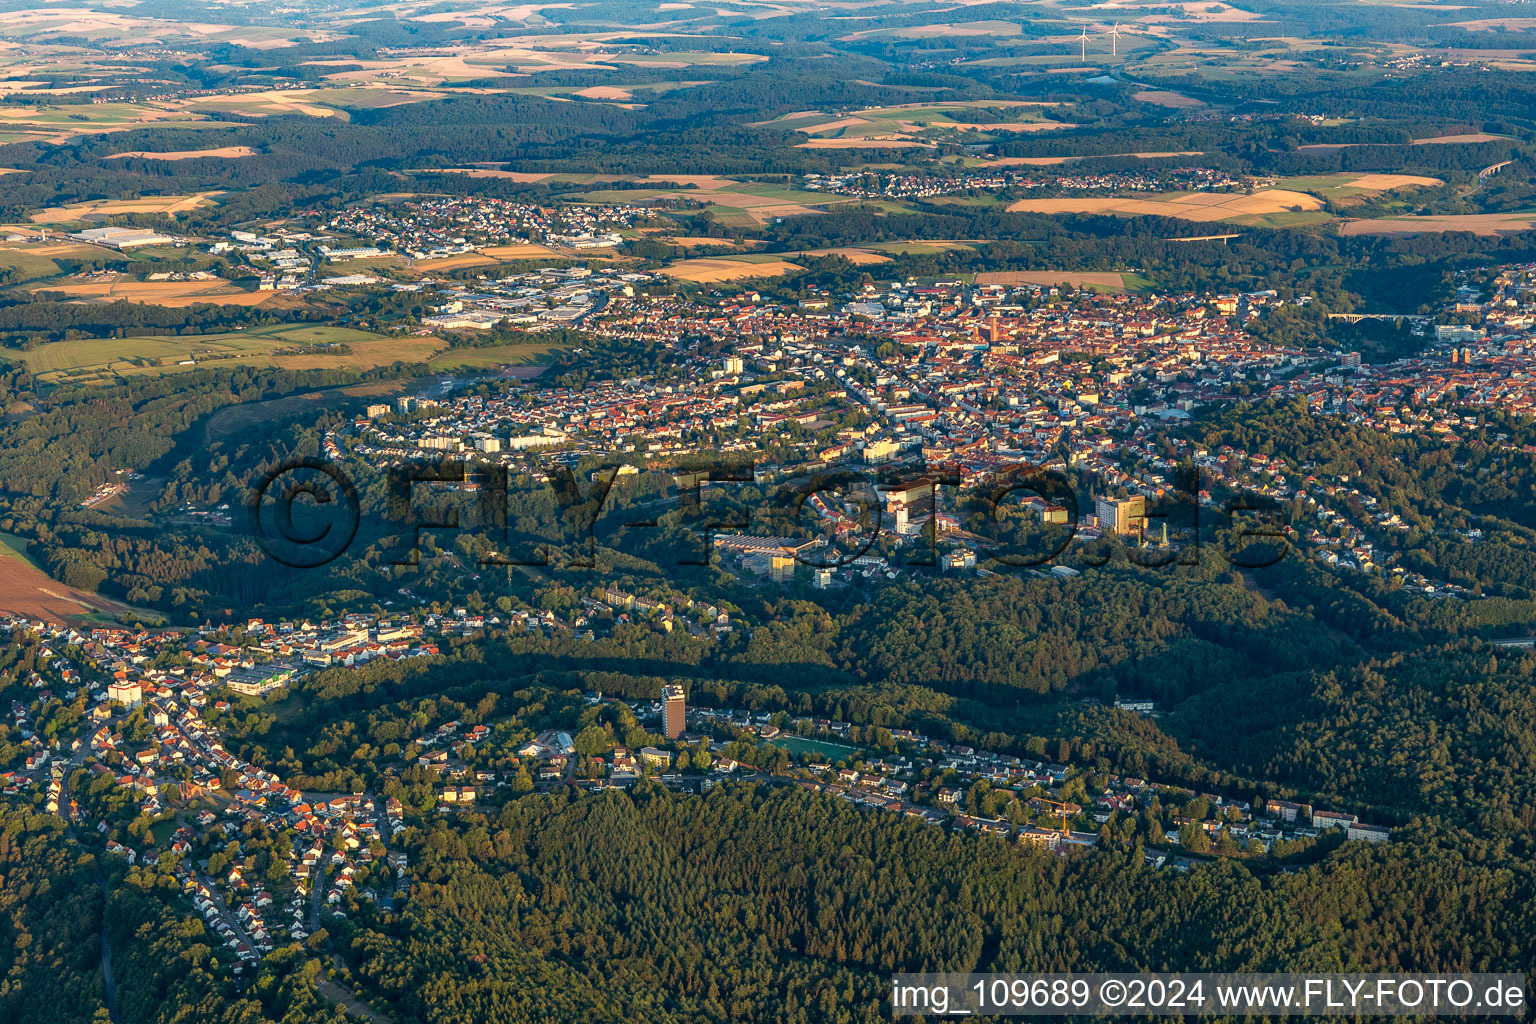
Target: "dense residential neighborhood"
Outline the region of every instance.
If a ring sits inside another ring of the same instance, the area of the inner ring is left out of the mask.
[[[400,800],[373,792],[307,793],[228,751],[217,721],[284,696],[283,689],[305,674],[384,660],[434,656],[448,636],[472,636],[494,625],[476,620],[352,615],[326,624],[261,621],[195,631],[67,627],[12,618],[0,623],[8,638],[40,641],[40,666],[31,679],[35,703],[13,703],[13,720],[28,754],[24,768],[0,775],[7,793],[39,790],[48,809],[101,840],[104,852],[135,864],[167,857],[195,912],[230,953],[236,972],[285,938],[302,939],[357,899],[392,907],[409,894],[406,854],[389,844],[411,821]],[[1147,864],[1185,870],[1212,851],[1262,856],[1275,845],[1313,841],[1334,829],[1357,841],[1385,841],[1391,830],[1361,822],[1354,815],[1281,799],[1251,800],[976,749],[906,729],[860,730],[841,721],[722,707],[688,707],[682,687],[668,697],[677,721],[664,723],[662,700],[625,702],[590,691],[584,705],[621,708],[643,726],[652,744],[591,750],[576,724],[531,735],[492,722],[429,724],[384,771],[422,768],[436,779],[436,812],[470,809],[531,789],[571,785],[590,792],[634,786],[643,778],[696,793],[724,783],[798,786],[917,821],[1064,852],[1120,841],[1114,822],[1146,813],[1169,826],[1163,842],[1146,849]],[[237,836],[251,826],[280,839],[287,857],[259,872]],[[83,711],[78,738],[50,728],[51,741],[38,734],[31,717],[39,711],[59,722],[70,708]],[[127,810],[158,823],[137,836],[123,830],[122,800],[111,793],[127,794]],[[476,766],[475,750],[515,749],[516,757],[494,770]],[[645,608],[646,600],[611,590],[602,595],[618,607]],[[1156,714],[1150,702],[1126,701],[1124,714]],[[775,753],[772,769],[751,764],[763,751]]]
[[[1468,594],[1466,587],[1380,553],[1382,536],[1410,529],[1409,519],[1318,462],[1192,442],[1180,429],[1196,411],[1240,398],[1288,400],[1380,433],[1456,441],[1473,417],[1451,406],[1524,413],[1536,325],[1533,267],[1518,264],[1463,285],[1451,314],[1480,325],[1436,325],[1421,317],[1395,320],[1401,329],[1433,336],[1421,354],[1391,362],[1364,363],[1356,352],[1320,353],[1266,341],[1272,323],[1306,313],[1310,299],[1268,291],[1211,295],[1108,292],[1039,283],[1026,274],[978,274],[974,280],[868,282],[856,293],[776,303],[755,292],[689,299],[672,293],[655,274],[553,269],[480,280],[473,289],[443,287],[433,326],[474,330],[505,322],[538,330],[573,324],[612,342],[663,345],[683,369],[590,383],[578,389],[533,385],[515,375],[457,394],[470,380],[447,379],[427,391],[370,406],[350,429],[328,437],[328,452],[377,464],[458,457],[546,480],[552,469],[590,457],[618,458],[620,474],[667,468],[702,452],[749,463],[757,483],[845,468],[881,478],[930,476],[944,482],[920,502],[880,484],[886,535],[910,547],[940,534],[955,567],[986,566],[989,541],[965,521],[958,497],[1022,466],[1070,472],[1094,480],[1099,496],[1140,496],[1153,505],[1186,497],[1218,517],[1237,494],[1260,495],[1300,511],[1287,530],[1294,548],[1334,569],[1389,575],[1425,595]],[[1140,528],[1115,531],[1136,542],[1180,547],[1179,523],[1149,511]],[[824,497],[814,503],[830,541],[856,533],[852,507]],[[1069,517],[1078,542],[1094,541],[1104,530],[1085,507]],[[1046,497],[1030,505],[1043,527],[1063,523],[1061,500]],[[861,568],[899,569],[893,549],[870,552]],[[1198,469],[1197,485],[1178,477],[1181,464]],[[1477,544],[1480,530],[1461,530],[1460,543]]]

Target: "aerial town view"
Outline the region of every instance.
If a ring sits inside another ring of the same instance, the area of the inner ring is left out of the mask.
[[[803,1024],[925,1020],[1529,1016],[1536,957],[1536,13],[1516,0],[964,0],[594,0],[506,5],[466,1],[0,0],[0,1024]]]

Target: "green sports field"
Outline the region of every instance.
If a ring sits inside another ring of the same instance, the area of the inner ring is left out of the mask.
[[[803,754],[819,755],[834,760],[842,760],[859,752],[859,748],[822,740],[793,736],[783,736],[771,740],[770,743],[796,755]]]

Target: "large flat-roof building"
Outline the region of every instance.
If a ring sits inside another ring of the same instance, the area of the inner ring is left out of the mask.
[[[1132,536],[1139,534],[1145,525],[1145,498],[1140,496],[1123,499],[1114,499],[1100,498],[1095,505],[1100,528],[1103,535]]]
[[[67,235],[74,240],[121,250],[140,246],[160,244],[170,244],[177,241],[174,237],[161,234],[152,230],[122,227],[104,227],[87,229]]]

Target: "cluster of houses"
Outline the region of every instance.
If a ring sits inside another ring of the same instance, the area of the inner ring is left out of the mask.
[[[440,400],[408,396],[355,422],[344,450],[370,460],[439,458],[448,451],[543,478],[551,466],[598,454],[663,466],[706,450],[752,462],[760,483],[782,468],[844,467],[887,474],[941,467],[968,487],[1023,463],[1089,474],[1102,490],[1158,500],[1174,493],[1176,466],[1192,460],[1203,472],[1196,500],[1216,508],[1238,490],[1301,503],[1306,516],[1290,525],[1302,551],[1339,570],[1399,574],[1406,584],[1431,595],[1467,594],[1457,585],[1391,564],[1395,556],[1378,556],[1381,535],[1410,528],[1398,511],[1380,508],[1348,478],[1327,476],[1315,466],[1228,448],[1211,451],[1166,430],[1198,408],[1240,393],[1291,397],[1383,430],[1457,438],[1467,418],[1445,408],[1460,388],[1519,409],[1525,372],[1509,372],[1524,355],[1523,341],[1497,335],[1498,357],[1467,345],[1435,348],[1415,360],[1378,368],[1362,366],[1356,353],[1320,366],[1317,355],[1263,342],[1244,325],[1308,297],[1283,300],[1272,291],[1210,295],[1116,294],[1066,297],[1055,287],[1023,281],[1039,275],[979,274],[976,281],[868,283],[837,310],[831,300],[767,303],[754,293],[710,299],[618,294],[587,327],[602,336],[658,342],[684,354],[686,369],[568,388],[531,388],[520,382]],[[1488,315],[1517,312],[1533,301],[1528,268],[1501,271]],[[818,586],[895,572],[872,562],[853,571],[816,573]],[[729,355],[708,364],[691,354],[699,338],[731,338]],[[907,538],[923,536],[928,517],[914,508],[906,521],[886,523]],[[741,567],[759,575],[775,575],[773,559],[744,552]],[[1043,522],[1063,522],[1066,510],[1043,500],[1037,510]],[[946,568],[971,568],[976,551],[947,553]],[[953,516],[933,508],[940,534],[959,528]],[[1093,515],[1079,519],[1080,540],[1097,536]],[[1394,382],[1376,398],[1363,386],[1380,377]],[[837,521],[837,511],[813,500],[817,512]],[[1435,372],[1446,380],[1425,391]]]
[[[24,767],[1,778],[10,793],[31,782],[46,783],[46,809],[105,836],[104,850],[131,863],[157,862],[165,853],[178,858],[174,869],[200,916],[239,961],[248,963],[272,948],[279,934],[304,939],[313,925],[309,897],[338,909],[361,867],[383,859],[399,888],[405,886],[406,854],[386,845],[404,826],[398,799],[377,800],[359,795],[307,796],[274,772],[246,761],[225,748],[220,729],[205,717],[231,710],[221,693],[264,694],[319,666],[362,664],[374,658],[419,656],[437,650],[423,635],[439,631],[436,623],[349,616],[325,623],[248,621],[237,630],[163,631],[121,627],[72,627],[12,617],[0,621],[0,634],[18,642],[24,633],[39,641],[38,667],[27,680],[41,698],[86,699],[88,728],[83,738],[44,745],[32,729],[25,706],[13,701],[12,714],[23,741],[35,746]],[[181,803],[204,807],[162,844],[140,848],[111,834],[106,821],[90,822],[77,794],[68,793],[68,773],[80,767],[134,795],[138,812],[162,815],[168,790]],[[219,879],[206,875],[208,859],[192,860],[208,829],[220,824],[257,823],[295,837],[282,884],[289,902],[276,908],[267,881],[247,878],[238,859]],[[360,899],[393,899],[370,890],[356,892]],[[124,724],[137,722],[131,736]]]
[[[416,260],[449,259],[487,246],[545,245],[578,250],[612,248],[620,243],[619,233],[652,214],[642,206],[631,204],[570,204],[551,206],[486,197],[420,196],[392,203],[359,204],[327,217],[323,229],[341,236],[367,240],[374,249],[386,248]]]
[[[1052,170],[1045,166],[985,165],[936,171],[929,173],[902,171],[858,171],[829,174],[806,174],[804,189],[860,198],[923,199],[977,190],[1057,193],[1162,191],[1185,189],[1192,191],[1218,190],[1222,191],[1273,186],[1274,179],[1259,179],[1204,167],[1076,172],[1066,169]]]
[[[1099,832],[1077,829],[1079,824],[1105,825],[1116,814],[1135,814],[1155,800],[1165,808],[1203,797],[1209,815],[1196,821],[1175,814],[1170,825],[1197,827],[1213,840],[1228,836],[1248,852],[1268,852],[1275,843],[1316,839],[1330,829],[1343,829],[1347,840],[1378,842],[1389,840],[1391,828],[1360,821],[1355,815],[1279,799],[1257,802],[1114,774],[1088,794],[1088,774],[1070,765],[1047,763],[936,739],[906,728],[887,730],[900,752],[874,756],[849,743],[854,726],[823,718],[782,716],[739,709],[696,707],[686,710],[692,730],[677,738],[690,745],[706,744],[715,755],[703,777],[691,779],[674,771],[671,750],[647,747],[635,755],[621,747],[593,760],[599,771],[575,783],[585,789],[625,788],[647,771],[668,785],[704,790],[732,776],[765,777],[757,768],[722,755],[722,741],[744,737],[758,743],[809,744],[811,752],[772,780],[825,793],[870,808],[905,814],[923,821],[1061,851],[1098,846]],[[536,762],[542,783],[571,778],[567,770],[573,750],[569,733],[546,732],[517,753]],[[982,783],[987,791],[1011,791],[1024,811],[1025,822],[986,818],[967,810],[970,791]],[[1149,863],[1187,869],[1192,863],[1176,831],[1169,831],[1162,846],[1147,853]],[[640,721],[660,722],[664,711],[661,701],[631,701],[627,704]],[[1079,778],[1086,796],[1071,800],[1064,791]],[[588,702],[620,702],[589,693]]]
[[[463,616],[413,620],[354,615],[323,623],[250,620],[237,629],[182,632],[57,626],[12,617],[0,625],[12,638],[21,630],[41,642],[32,684],[46,699],[56,686],[69,700],[86,695],[92,723],[84,738],[48,749],[33,735],[25,706],[13,703],[12,716],[23,737],[36,747],[25,768],[2,779],[11,793],[26,784],[45,785],[49,810],[90,829],[78,798],[67,791],[69,771],[80,766],[135,795],[140,812],[159,816],[167,790],[198,811],[158,845],[140,847],[96,821],[108,853],[136,863],[176,857],[173,869],[197,912],[239,964],[249,964],[284,939],[304,939],[317,926],[319,907],[338,914],[349,897],[391,903],[408,889],[406,856],[387,844],[406,826],[400,801],[361,794],[307,794],[226,749],[218,726],[204,717],[230,709],[221,687],[261,694],[312,668],[425,652],[432,632],[471,631]],[[851,741],[854,726],[821,718],[787,718],[730,708],[695,708],[685,711],[680,692],[666,701],[632,701],[637,720],[655,722],[672,742],[713,749],[707,770],[679,771],[673,746],[618,747],[588,759],[578,780],[572,733],[551,729],[516,750],[543,788],[572,783],[588,789],[629,786],[648,773],[668,785],[700,791],[734,776],[804,786],[865,806],[1058,850],[1095,846],[1098,834],[1075,827],[1132,812],[1152,801],[1195,797],[1180,787],[1112,775],[1099,791],[1069,800],[1065,791],[1084,775],[1073,768],[938,740],[905,728],[888,730],[895,751],[873,756]],[[1275,799],[1253,807],[1243,800],[1206,793],[1213,816],[1191,823],[1216,837],[1225,832],[1252,850],[1341,828],[1350,840],[1384,841],[1391,831],[1343,813]],[[450,751],[487,742],[495,726],[453,721],[428,730],[411,743],[415,764],[439,776],[436,805],[444,811],[475,807],[486,792],[510,785],[512,772],[471,768]],[[215,878],[203,845],[248,821],[294,837],[280,884],[250,876],[243,856],[224,863]],[[610,587],[591,600],[594,607],[652,616],[686,613],[705,623],[725,614],[717,608],[656,601]],[[724,756],[723,743],[742,738],[811,752],[775,777]],[[983,783],[987,790],[1011,790],[1025,812],[1023,821],[988,819],[974,813],[972,792]],[[1148,854],[1150,862],[1188,868],[1174,835]],[[371,879],[392,878],[388,893],[355,886],[365,867]],[[140,724],[132,740],[124,728],[129,719]],[[683,732],[685,712],[696,731]],[[614,700],[593,694],[588,703]]]

